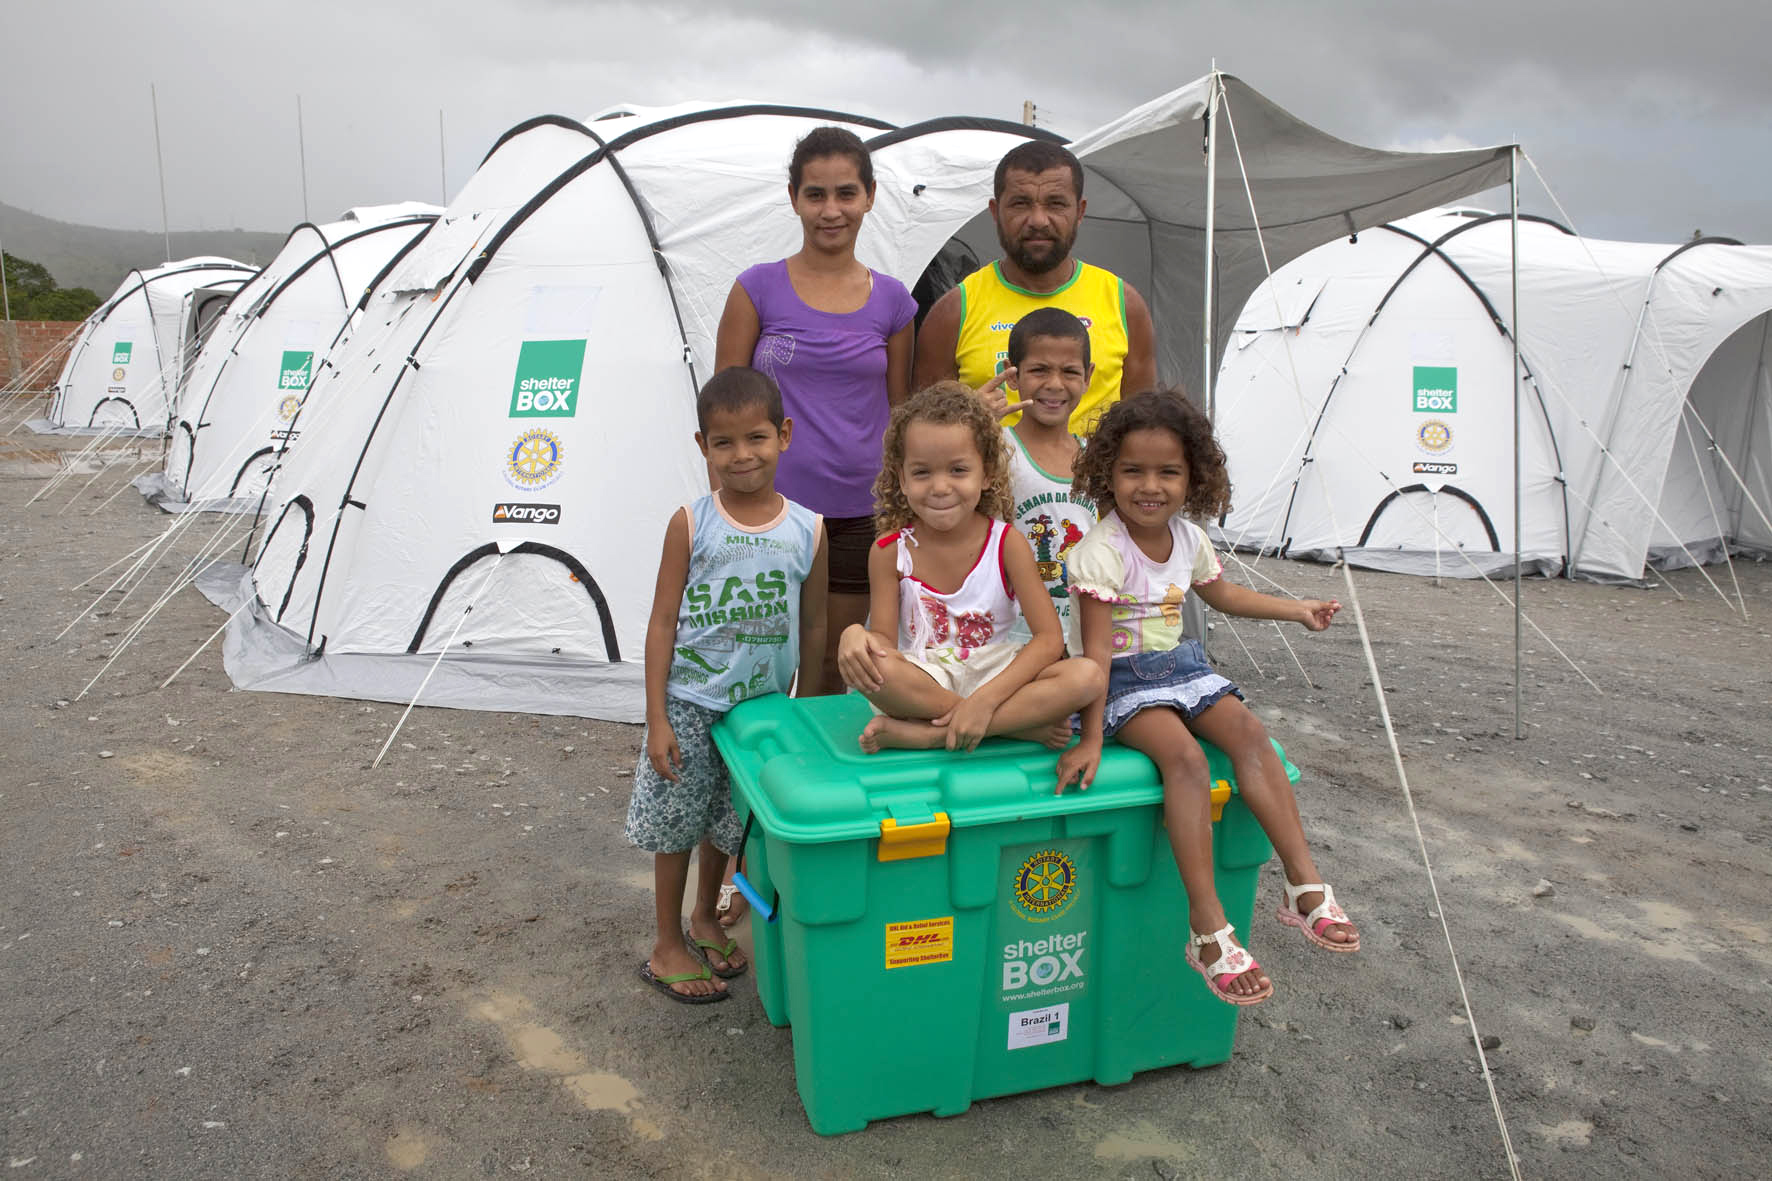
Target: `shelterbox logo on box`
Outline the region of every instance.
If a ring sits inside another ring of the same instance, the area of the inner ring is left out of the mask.
[[[582,373],[586,340],[525,341],[521,344],[508,417],[574,417],[579,382]]]
[[[1453,367],[1429,366],[1414,366],[1413,371],[1413,397],[1412,408],[1414,412],[1453,413],[1457,412],[1457,369]]]

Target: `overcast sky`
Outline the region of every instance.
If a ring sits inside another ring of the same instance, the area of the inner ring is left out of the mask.
[[[296,96],[302,103],[309,211],[319,220],[352,205],[441,198],[438,113],[443,112],[447,188],[457,190],[501,130],[538,113],[583,116],[613,103],[740,98],[829,106],[903,123],[943,113],[1020,118],[1023,98],[1036,102],[1040,123],[1073,136],[1219,66],[1332,135],[1374,146],[1420,149],[1521,141],[1580,230],[1595,236],[1673,242],[1703,231],[1772,243],[1772,75],[1763,58],[1772,21],[1764,0],[1484,3],[1256,0],[1219,4],[1124,0],[974,4],[964,0],[652,0],[639,4],[525,0],[320,0],[278,4],[235,0],[0,0],[7,49],[0,112],[0,201],[63,220],[132,229],[160,228],[149,84],[157,88],[171,228],[285,230],[303,216]],[[1532,180],[1522,190],[1526,209],[1553,212]]]

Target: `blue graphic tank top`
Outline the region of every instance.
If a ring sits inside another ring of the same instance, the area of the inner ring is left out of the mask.
[[[782,496],[782,510],[772,521],[757,527],[742,525],[727,515],[717,493],[709,493],[689,505],[690,559],[666,690],[669,695],[721,712],[751,696],[788,691],[799,666],[800,590],[812,567],[822,524],[820,515]]]

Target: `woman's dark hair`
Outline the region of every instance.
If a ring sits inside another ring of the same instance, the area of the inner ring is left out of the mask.
[[[834,156],[847,157],[854,162],[864,189],[871,195],[875,189],[875,178],[868,149],[854,132],[836,126],[822,126],[814,129],[797,142],[789,164],[790,189],[797,193],[802,183],[805,166],[811,161]]]
[[[1101,418],[1092,437],[1076,462],[1073,493],[1093,499],[1100,516],[1113,507],[1113,470],[1126,435],[1137,430],[1167,430],[1181,442],[1188,467],[1189,484],[1182,514],[1194,519],[1208,519],[1226,514],[1231,506],[1231,488],[1224,453],[1214,437],[1209,419],[1178,389],[1168,388],[1141,393],[1114,403]]]

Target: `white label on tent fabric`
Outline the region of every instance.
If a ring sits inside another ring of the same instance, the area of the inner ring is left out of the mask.
[[[523,337],[528,340],[544,340],[583,339],[589,337],[594,308],[602,288],[595,286],[537,286],[530,289],[526,310]]]
[[[320,334],[320,324],[316,321],[291,321],[286,325],[284,346],[286,350],[314,351]]]
[[[1426,330],[1412,331],[1410,341],[1412,362],[1417,365],[1456,366],[1456,355],[1452,333]]]

